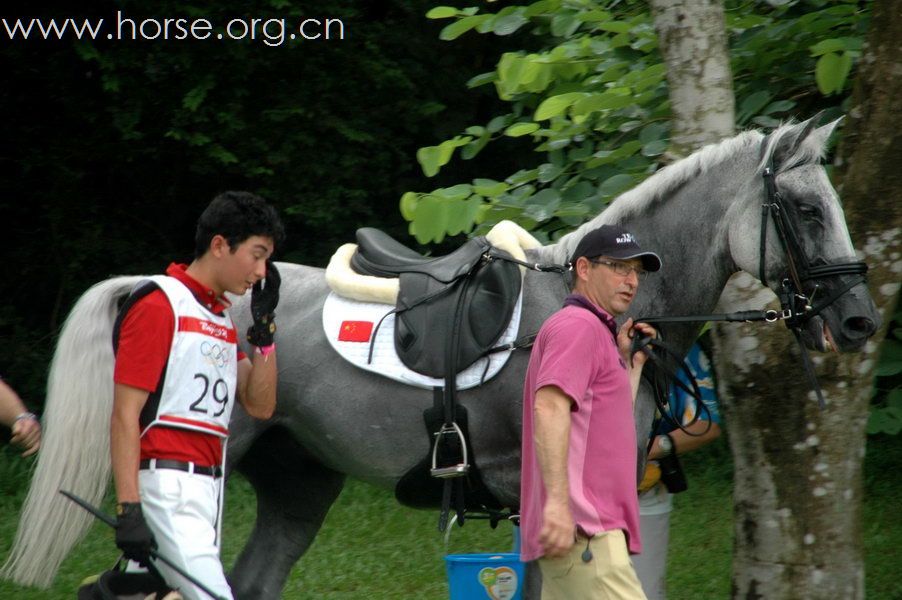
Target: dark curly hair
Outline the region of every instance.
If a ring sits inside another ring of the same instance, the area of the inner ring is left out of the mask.
[[[195,237],[195,258],[199,258],[206,253],[214,236],[222,235],[227,241],[233,253],[244,240],[256,235],[271,238],[277,248],[283,241],[285,236],[283,224],[275,209],[259,196],[245,191],[227,191],[216,196],[199,217]]]

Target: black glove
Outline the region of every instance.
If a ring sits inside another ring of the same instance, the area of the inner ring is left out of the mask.
[[[140,503],[122,503],[117,506],[117,520],[115,538],[116,544],[123,552],[126,558],[135,561],[145,567],[149,562],[151,551],[157,548],[154,536],[144,518]]]
[[[279,289],[281,280],[278,270],[272,261],[268,260],[264,287],[261,280],[252,287],[251,308],[253,324],[247,331],[247,338],[250,343],[258,347],[272,346],[276,326],[274,322],[274,311],[279,301]]]

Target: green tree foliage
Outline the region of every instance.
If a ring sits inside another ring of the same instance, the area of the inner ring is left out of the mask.
[[[531,164],[500,181],[483,177],[426,192],[405,192],[400,201],[401,212],[419,243],[440,241],[447,235],[484,230],[503,219],[514,219],[543,239],[552,239],[597,214],[612,199],[655,171],[668,145],[670,111],[665,73],[651,17],[644,1],[542,0],[528,5],[507,6],[496,12],[439,6],[426,13],[428,18],[452,21],[441,30],[441,39],[453,40],[476,33],[506,36],[525,29],[540,40],[539,49],[506,52],[500,56],[493,71],[473,75],[467,86],[478,89],[490,85],[510,109],[480,125],[472,125],[437,145],[422,148],[416,155],[425,175],[432,177],[456,158],[471,160],[490,144],[521,137],[537,153]],[[846,1],[813,0],[796,2],[727,3],[727,18],[737,99],[737,125],[770,128],[789,117],[824,109],[837,116],[848,91],[848,78],[865,29],[868,6]]]
[[[32,405],[39,404],[56,331],[75,299],[90,285],[113,274],[161,272],[171,260],[190,261],[196,216],[215,194],[230,188],[258,192],[278,206],[287,219],[288,239],[277,258],[322,266],[336,246],[352,239],[355,227],[368,224],[402,232],[404,225],[394,208],[400,194],[423,180],[413,156],[417,147],[451,134],[494,110],[500,101],[465,89],[468,69],[485,69],[503,39],[469,38],[451,48],[439,39],[440,24],[423,18],[430,4],[425,0],[291,2],[267,0],[199,4],[167,1],[108,0],[86,4],[56,2],[7,7],[3,17],[102,17],[112,23],[118,10],[137,23],[146,18],[206,18],[220,27],[231,18],[282,18],[292,25],[307,17],[340,17],[347,27],[345,40],[287,42],[276,47],[255,41],[181,40],[5,41],[0,48],[4,84],[0,90],[4,118],[1,222],[4,226],[3,306],[0,311],[0,371]],[[498,155],[498,164],[510,169],[511,159]]]
[[[668,145],[670,111],[665,73],[648,7],[640,1],[541,0],[528,5],[508,6],[494,13],[477,8],[435,7],[426,14],[431,19],[450,20],[439,36],[446,41],[477,33],[507,36],[524,29],[540,41],[536,49],[502,53],[492,71],[473,75],[467,85],[473,89],[490,87],[509,108],[481,125],[469,126],[438,145],[421,148],[416,156],[425,175],[431,178],[445,166],[471,160],[491,145],[530,144],[534,154],[530,164],[501,180],[478,178],[425,192],[408,191],[401,196],[400,211],[419,243],[440,242],[447,235],[484,232],[503,218],[517,221],[544,241],[552,240],[599,213],[615,197],[656,170]],[[822,109],[830,119],[842,115],[849,100],[851,75],[869,22],[870,3],[847,0],[815,0],[756,2],[726,1],[726,14],[739,127],[773,128],[792,116],[802,119]],[[898,434],[902,429],[902,316],[898,310],[882,352],[868,432]]]

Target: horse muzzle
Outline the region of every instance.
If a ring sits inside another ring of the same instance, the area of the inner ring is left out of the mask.
[[[855,286],[826,307],[818,314],[811,317],[805,325],[802,334],[803,340],[810,349],[822,352],[830,351],[845,352],[861,351],[868,339],[880,328],[881,319],[876,307],[864,283]]]

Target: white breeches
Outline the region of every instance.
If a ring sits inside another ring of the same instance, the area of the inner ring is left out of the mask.
[[[146,469],[139,471],[139,484],[143,514],[156,539],[159,553],[174,563],[219,596],[229,599],[234,598],[225,577],[219,555],[218,525],[221,505],[222,479],[170,469]],[[155,561],[155,565],[171,587],[178,588],[186,600],[210,600],[208,595],[160,561]]]

